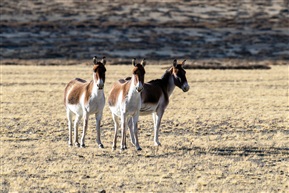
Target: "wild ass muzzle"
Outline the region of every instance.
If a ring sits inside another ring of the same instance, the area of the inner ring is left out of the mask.
[[[115,131],[113,145],[113,149],[116,150],[117,135],[117,131],[119,127],[119,123],[118,116],[121,120],[121,150],[127,149],[126,142],[126,131],[128,119],[131,118],[132,124],[133,134],[133,138],[136,140],[134,144],[137,150],[141,150],[138,140],[138,122],[139,114],[141,106],[141,93],[143,90],[145,70],[144,67],[146,62],[144,58],[141,63],[136,64],[136,59],[132,60],[133,67],[132,74],[131,78],[121,79],[114,84],[109,94],[108,101],[109,107],[112,113],[112,117],[114,122]]]
[[[169,98],[173,91],[176,86],[180,88],[183,92],[187,92],[190,88],[187,81],[186,76],[186,72],[183,67],[186,60],[185,60],[180,64],[178,64],[176,58],[173,62],[173,66],[169,68],[161,78],[161,79],[152,80],[144,84],[144,89],[141,94],[142,104],[141,102],[140,116],[145,115],[152,114],[153,118],[154,128],[154,144],[159,147],[161,144],[158,139],[159,131],[162,118],[165,110],[169,103]],[[131,135],[131,141],[134,145],[135,142],[134,135],[132,135],[133,131],[132,124],[132,120],[129,120],[129,127]]]
[[[90,114],[95,114],[96,122],[96,130],[97,132],[96,141],[98,144],[99,148],[103,148],[100,138],[100,123],[102,116],[105,103],[105,98],[103,88],[104,88],[106,67],[105,69],[106,60],[104,56],[101,61],[97,61],[96,55],[93,59],[93,65],[92,69],[93,71],[92,76],[93,80],[89,82],[79,78],[74,79],[68,83],[65,89],[64,96],[64,103],[66,108],[66,112],[68,120],[69,138],[68,142],[71,147],[72,143],[72,115],[74,114],[76,115],[74,123],[74,142],[75,146],[85,147],[85,137],[88,125],[88,119]],[[83,125],[83,131],[81,140],[81,144],[79,144],[78,139],[78,124],[82,117],[84,122]]]

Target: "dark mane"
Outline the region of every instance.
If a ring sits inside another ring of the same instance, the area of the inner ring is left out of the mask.
[[[155,79],[148,82],[149,83],[155,84],[161,86],[163,88],[166,84],[167,86],[167,82],[170,75],[171,75],[169,71],[166,71],[160,79]]]
[[[163,93],[165,94],[165,97],[168,101],[168,95],[165,93],[167,93],[168,85],[168,81],[170,80],[168,80],[171,75],[171,73],[167,70],[161,78],[162,79],[156,79],[152,80],[147,83],[148,84],[154,85],[161,88]]]
[[[80,78],[75,78],[75,80],[83,83],[87,82],[87,81]]]
[[[117,80],[122,84],[125,84],[123,83],[127,82],[131,80],[131,77],[126,77],[128,78],[122,79]]]
[[[162,83],[162,80],[160,79],[156,79],[152,80],[146,83],[152,83],[153,84],[160,85],[161,87]]]

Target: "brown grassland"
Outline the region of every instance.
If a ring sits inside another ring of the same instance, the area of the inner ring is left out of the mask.
[[[143,150],[138,153],[129,142],[127,151],[112,151],[113,124],[109,108],[105,105],[101,130],[101,138],[105,148],[100,150],[95,142],[96,136],[94,115],[90,117],[86,142],[87,148],[69,147],[67,123],[63,101],[64,85],[77,76],[91,81],[91,67],[84,65],[60,66],[31,66],[1,65],[1,192],[99,192],[104,190],[110,192],[289,192],[289,166],[288,65],[273,65],[270,70],[187,70],[187,78],[191,88],[187,94],[176,88],[163,118],[160,134],[161,147],[155,147],[153,143],[153,125],[151,116],[140,117],[139,126],[139,141]],[[107,77],[105,85],[105,95],[107,96],[113,82],[120,78],[130,76],[132,66],[124,65],[107,65]],[[161,77],[167,66],[147,63],[145,81]]]

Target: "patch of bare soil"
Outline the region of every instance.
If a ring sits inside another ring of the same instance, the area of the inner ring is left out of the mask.
[[[159,138],[163,146],[155,147],[153,141],[153,127],[152,116],[141,116],[139,122],[139,141],[143,150],[138,153],[129,142],[127,151],[119,151],[119,141],[116,152],[112,150],[114,127],[109,107],[105,106],[101,123],[101,139],[105,149],[99,149],[96,140],[95,117],[90,115],[86,139],[86,148],[69,147],[67,122],[63,99],[64,86],[76,76],[91,81],[92,65],[56,65],[52,66],[20,65],[1,65],[1,88],[0,92],[1,102],[0,157],[1,161],[0,186],[2,192],[163,192],[289,192],[289,154],[288,143],[289,139],[288,92],[288,65],[272,65],[270,70],[187,70],[186,76],[191,89],[184,93],[181,89],[175,88],[163,118]],[[130,76],[132,66],[124,65],[107,65],[106,80],[104,90],[106,97],[115,80]],[[162,65],[147,63],[145,81],[161,78],[165,71]],[[80,123],[79,136],[82,130]]]

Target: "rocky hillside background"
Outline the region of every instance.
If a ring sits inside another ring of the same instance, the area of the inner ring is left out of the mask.
[[[29,59],[50,58],[87,59],[94,55],[105,55],[112,58],[146,57],[152,59],[169,59],[175,57],[180,57],[194,59],[221,59],[225,58],[262,60],[263,59],[276,59],[289,60],[289,0],[194,0],[190,1],[166,0],[155,1],[149,0],[114,0],[85,1],[77,0],[51,0],[47,1],[39,0],[1,0],[0,36],[1,40],[0,59]]]

